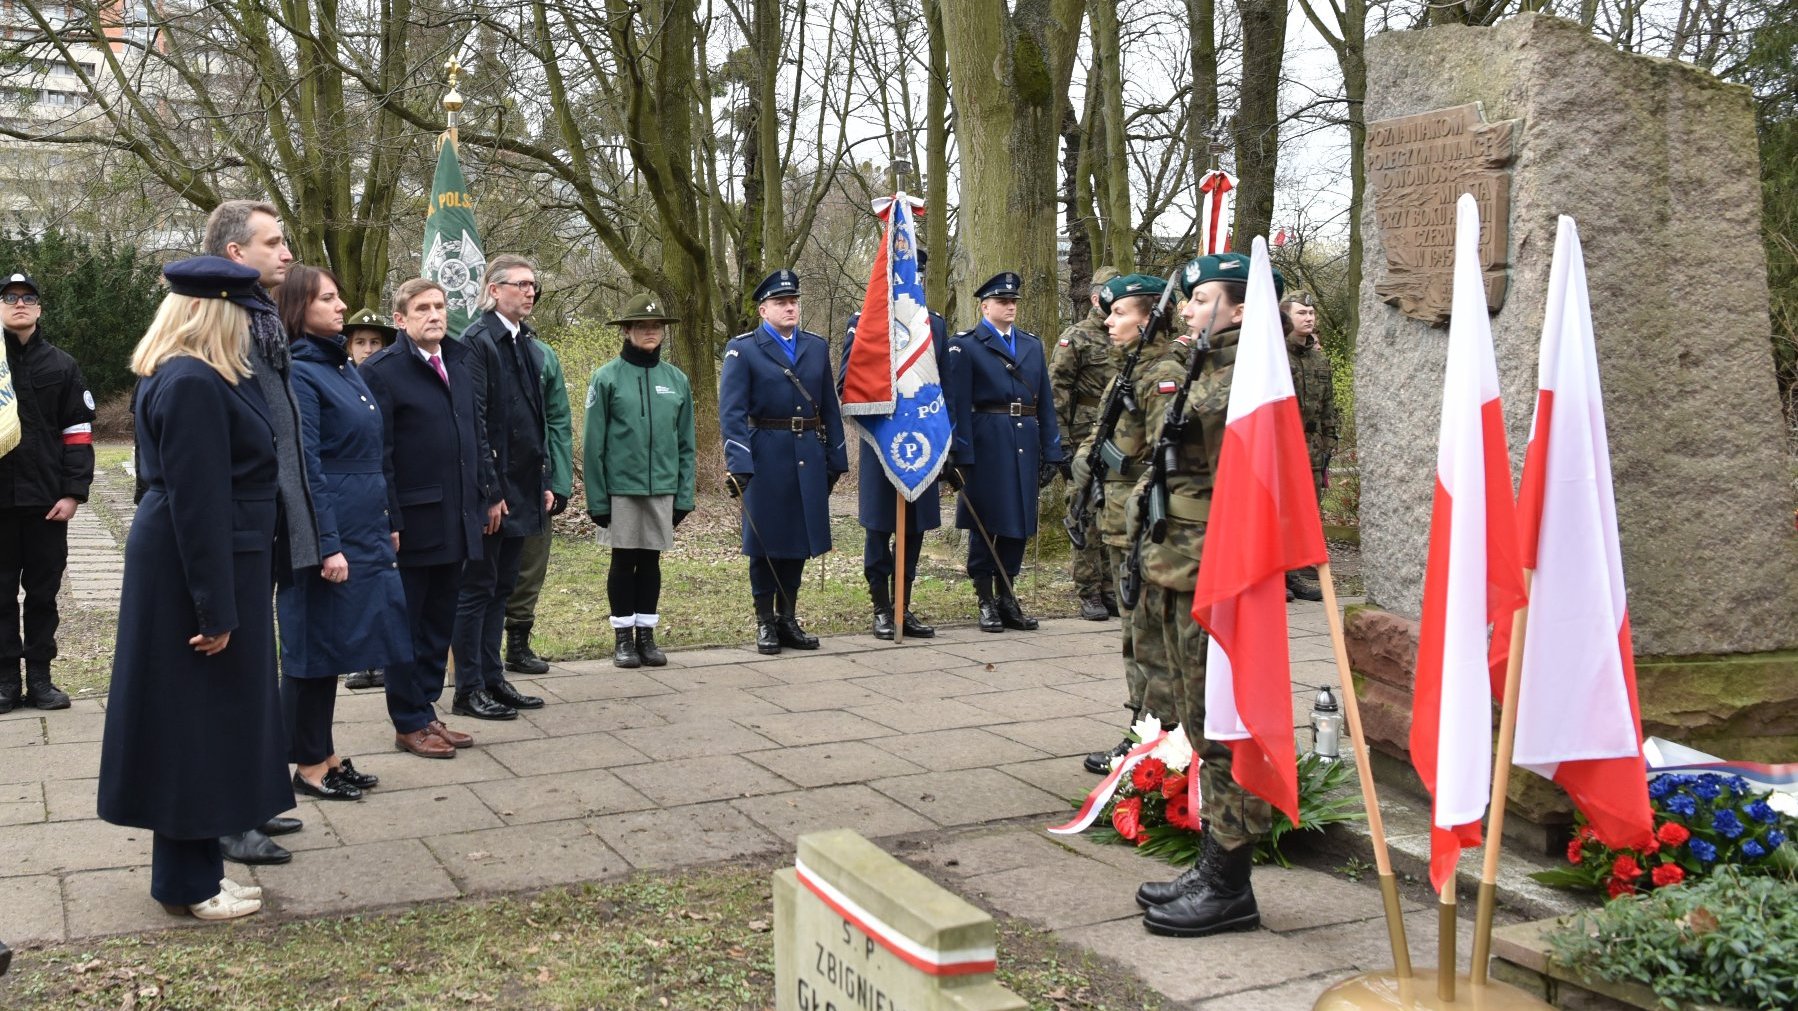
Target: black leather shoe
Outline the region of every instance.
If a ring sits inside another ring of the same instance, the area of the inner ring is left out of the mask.
[[[542,708],[545,704],[543,698],[521,694],[509,681],[503,680],[488,689],[489,694],[500,703],[518,710],[533,710]]]
[[[1302,600],[1317,602],[1323,599],[1321,584],[1314,570],[1297,570],[1286,573],[1286,585],[1289,592],[1289,599],[1296,598]]]
[[[268,836],[276,836],[294,833],[299,831],[304,827],[301,818],[276,817],[270,819],[260,827],[259,831]]]
[[[1234,850],[1222,851],[1211,857],[1216,869],[1211,877],[1165,903],[1149,906],[1144,913],[1144,925],[1153,934],[1180,937],[1201,937],[1223,932],[1253,930],[1259,926],[1259,912],[1249,881],[1254,846],[1244,845]],[[1207,860],[1207,854],[1201,854],[1201,864]]]
[[[909,638],[933,638],[936,633],[934,626],[923,623],[908,609],[903,616],[903,628],[905,636]]]
[[[1135,746],[1135,742],[1126,737],[1110,751],[1087,754],[1083,762],[1084,768],[1090,773],[1103,776],[1110,773],[1114,759],[1123,757]]]
[[[984,599],[979,602],[979,628],[984,632],[996,633],[1004,630],[1005,626],[996,602],[990,599]]]
[[[355,769],[351,760],[346,758],[341,760],[339,767],[331,772],[336,777],[363,791],[371,790],[380,784],[379,776],[362,773]]]
[[[1037,619],[1024,615],[1016,597],[1008,594],[997,597],[998,611],[1001,621],[1005,628],[1016,630],[1036,630],[1039,626]]]
[[[19,703],[22,692],[20,678],[16,668],[7,674],[0,675],[0,715],[12,711]]]
[[[804,650],[814,650],[819,648],[819,639],[805,632],[794,617],[782,615],[776,620],[776,631],[781,646]]]
[[[1080,604],[1079,617],[1084,620],[1095,621],[1105,621],[1111,616],[1104,604],[1103,600],[1097,595],[1080,598]]]
[[[311,784],[297,770],[291,779],[294,792],[325,800],[344,801],[352,801],[361,799],[363,791],[327,771],[319,785]]]
[[[878,640],[894,640],[896,632],[893,611],[889,609],[878,609],[874,612],[872,628],[873,634]]]
[[[348,675],[345,682],[346,688],[356,690],[379,688],[384,688],[384,668],[374,668],[355,672]]]
[[[498,701],[487,690],[477,690],[467,693],[458,693],[453,697],[452,714],[487,720],[509,720],[517,718],[517,710]]]
[[[756,645],[758,653],[765,655],[778,655],[782,652],[781,642],[777,626],[773,618],[758,620],[757,624]]]
[[[219,840],[224,859],[247,865],[271,865],[288,863],[293,855],[257,829],[243,833],[221,836]]]

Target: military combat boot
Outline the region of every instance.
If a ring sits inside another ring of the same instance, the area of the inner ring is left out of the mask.
[[[1080,598],[1079,617],[1085,620],[1094,621],[1105,621],[1111,616],[1100,594],[1094,593]]]
[[[782,651],[774,605],[774,594],[764,594],[755,596],[754,600],[757,622],[756,646],[758,653],[765,655],[777,655]]]
[[[1291,571],[1286,574],[1286,584],[1290,594],[1289,599],[1295,598],[1310,601],[1322,601],[1323,595],[1317,570],[1313,566]]]
[[[550,666],[532,651],[529,643],[533,623],[523,623],[506,627],[507,647],[505,669],[511,672],[532,675],[540,675],[548,672]]]
[[[23,700],[25,704],[41,710],[57,710],[70,708],[71,702],[70,697],[55,687],[51,678],[49,661],[29,661],[25,663],[26,691]]]
[[[619,668],[628,669],[640,668],[643,662],[636,645],[635,628],[631,627],[615,628],[615,648],[613,658],[614,665]]]
[[[1111,771],[1114,760],[1120,759],[1134,747],[1135,743],[1127,730],[1122,740],[1109,751],[1090,753],[1083,759],[1083,767],[1090,773],[1101,776],[1106,775]],[[1131,712],[1131,727],[1140,716],[1141,709],[1137,707],[1125,707]]]
[[[1202,845],[1200,852],[1193,865],[1171,881],[1146,882],[1140,886],[1135,896],[1137,904],[1144,909],[1170,902],[1189,891],[1210,883],[1217,873],[1215,856],[1220,850]],[[1202,840],[1209,829],[1209,822],[1202,824],[1201,832]]]
[[[18,705],[22,691],[21,678],[18,665],[15,661],[10,670],[0,672],[0,714],[4,714],[9,712]]]
[[[1100,597],[1107,612],[1110,617],[1121,617],[1116,594],[1111,590],[1101,591]]]
[[[667,662],[666,654],[656,644],[654,638],[654,628],[650,626],[638,625],[635,630],[635,646],[643,664],[653,667],[665,666]]]
[[[1215,869],[1208,880],[1200,881],[1168,902],[1148,907],[1144,914],[1144,925],[1151,933],[1179,937],[1200,937],[1223,932],[1251,930],[1259,926],[1259,913],[1250,882],[1254,845],[1247,843],[1226,851],[1215,841],[1215,834],[1206,832],[1204,846],[1217,851],[1211,858]]]
[[[873,617],[872,630],[875,637],[882,640],[891,640],[895,639],[894,607],[890,593],[884,581],[869,584],[869,591],[873,606]]]
[[[1001,632],[1005,627],[993,593],[991,578],[974,578],[973,583],[979,605],[979,627],[984,632]]]
[[[814,650],[819,648],[819,640],[803,630],[796,617],[796,597],[783,595],[779,600],[779,614],[776,626],[778,638],[781,646],[805,650]]]

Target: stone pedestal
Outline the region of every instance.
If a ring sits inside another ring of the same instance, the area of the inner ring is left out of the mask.
[[[1612,456],[1622,548],[1646,734],[1656,733],[1733,758],[1798,757],[1798,535],[1771,354],[1757,147],[1750,93],[1685,64],[1619,53],[1569,21],[1524,14],[1491,28],[1446,27],[1381,35],[1369,40],[1366,115],[1369,124],[1477,103],[1486,124],[1510,123],[1509,186],[1506,255],[1505,301],[1492,320],[1514,471],[1520,471],[1535,402],[1538,348],[1558,214],[1574,215],[1584,243]],[[1372,612],[1350,623],[1351,657],[1368,688],[1370,729],[1379,747],[1399,753],[1408,734],[1409,682],[1424,577],[1447,331],[1387,303],[1416,255],[1388,257],[1374,193],[1364,209],[1365,262],[1356,363],[1363,569]],[[1525,817],[1553,818],[1555,811],[1539,808]]]

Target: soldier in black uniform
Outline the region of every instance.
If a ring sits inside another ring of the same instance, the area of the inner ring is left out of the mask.
[[[961,487],[955,525],[970,532],[967,570],[979,600],[981,630],[1036,629],[1037,619],[1024,615],[1013,591],[1028,538],[1036,534],[1038,493],[1059,472],[1072,477],[1061,446],[1045,352],[1038,336],[1014,327],[1021,284],[1018,274],[1002,271],[975,290],[983,318],[979,325],[952,338],[946,357],[945,394],[954,418],[950,479]]]

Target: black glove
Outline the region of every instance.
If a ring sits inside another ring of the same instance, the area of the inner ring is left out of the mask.
[[[1057,466],[1052,463],[1045,462],[1040,464],[1038,478],[1039,490],[1046,488],[1053,482],[1057,472]]]
[[[686,518],[691,514],[691,510],[682,509],[676,508],[673,512],[672,526],[677,528],[682,522]]]
[[[965,477],[958,465],[948,464],[939,473],[939,480],[949,487],[951,491],[960,492],[965,486]]]
[[[844,475],[840,472],[836,473],[832,473],[828,475],[828,488],[832,493]]]
[[[1074,480],[1074,473],[1072,463],[1065,459],[1056,464],[1057,471],[1070,485]]]
[[[610,513],[594,513],[590,512],[589,516],[596,525],[602,528],[608,527],[610,520]]]
[[[547,514],[552,517],[557,516],[564,512],[569,504],[569,497],[552,491],[552,504]]]
[[[727,479],[727,489],[731,498],[739,498],[745,495],[748,486],[753,477],[753,473],[730,473]]]

